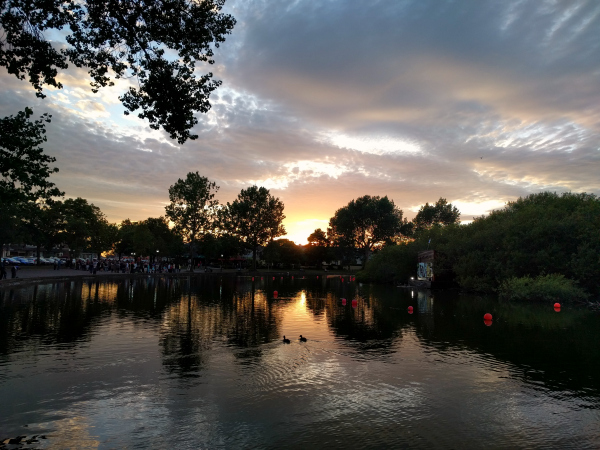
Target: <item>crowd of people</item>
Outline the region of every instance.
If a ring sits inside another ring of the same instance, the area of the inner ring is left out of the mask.
[[[111,259],[97,260],[91,260],[76,260],[74,269],[79,270],[84,270],[94,274],[98,272],[123,273],[180,273],[183,265],[166,261],[162,261],[151,263],[147,261],[112,260]]]

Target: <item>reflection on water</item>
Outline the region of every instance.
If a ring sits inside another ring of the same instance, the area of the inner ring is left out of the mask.
[[[510,304],[486,299],[377,286],[361,286],[340,277],[263,277],[200,277],[123,279],[113,282],[62,282],[0,292],[0,396],[4,408],[0,420],[0,439],[22,435],[45,434],[48,439],[36,444],[36,448],[143,448],[336,447],[357,448],[406,447],[529,447],[594,448],[600,447],[600,376],[600,317],[590,311],[566,307],[559,314],[545,305]],[[481,318],[486,311],[494,314],[493,326],[487,327]],[[288,346],[282,343],[283,334],[292,340]]]

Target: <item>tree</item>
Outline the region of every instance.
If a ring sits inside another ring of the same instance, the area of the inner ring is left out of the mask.
[[[430,205],[427,203],[421,207],[413,222],[417,231],[427,230],[434,226],[444,226],[452,224],[458,224],[460,221],[460,214],[459,210],[445,199],[441,197],[434,205]]]
[[[210,109],[209,96],[221,83],[212,79],[212,72],[196,77],[195,68],[197,63],[213,64],[213,46],[218,47],[233,28],[235,20],[231,15],[221,13],[225,0],[165,0],[155,1],[85,0],[81,1],[61,0],[3,0],[0,4],[0,26],[3,31],[0,41],[0,64],[19,79],[28,78],[38,97],[43,97],[43,85],[63,88],[57,80],[58,70],[67,69],[69,60],[78,67],[86,67],[92,79],[92,92],[114,84],[111,74],[115,79],[136,77],[138,88],[131,87],[120,99],[126,109],[125,113],[141,110],[138,117],[149,120],[152,129],[162,128],[181,144],[198,136],[189,134],[191,129],[198,122],[193,112],[206,112]],[[57,49],[44,37],[44,33],[52,30],[71,30],[65,41],[71,46],[65,49]]]
[[[328,247],[331,244],[325,232],[318,227],[307,239],[309,245],[314,246]]]
[[[21,210],[21,216],[20,220],[23,237],[26,241],[36,246],[36,253],[37,263],[39,266],[42,247],[51,252],[55,246],[61,243],[61,235],[64,225],[64,218],[62,208],[62,202],[58,201],[48,200],[43,202],[27,202],[26,207]]]
[[[275,238],[287,234],[282,222],[285,217],[283,213],[284,205],[278,198],[272,196],[267,189],[263,187],[252,186],[246,190],[242,189],[236,200],[231,203],[227,203],[226,207],[222,209],[222,223],[225,230],[241,239],[253,252],[253,270],[256,270],[256,258],[258,246],[263,246]]]
[[[395,206],[393,201],[385,197],[366,195],[350,202],[347,206],[337,210],[335,214],[330,220],[329,224],[336,244],[340,246],[353,246],[364,251],[363,269],[367,261],[371,250],[389,240],[400,233],[402,225],[402,211]]]
[[[155,255],[157,250],[159,255],[166,255],[170,256],[182,254],[183,244],[182,237],[169,227],[168,220],[163,216],[156,218],[149,218],[142,222],[142,223],[149,231],[152,237],[151,240],[147,245],[150,254]]]
[[[331,243],[325,231],[318,228],[307,238],[308,244],[305,248],[305,253],[308,260],[316,266],[320,267],[324,261],[331,259],[331,251],[330,247]]]
[[[190,245],[190,255],[193,262],[195,247],[195,242],[202,236],[215,230],[216,224],[218,201],[214,199],[215,195],[219,188],[214,182],[210,182],[206,177],[200,176],[198,172],[189,172],[185,180],[180,179],[169,188],[169,198],[171,202],[166,208],[166,215],[175,225],[175,230],[186,238]]]
[[[264,252],[266,260],[270,263],[279,263],[288,266],[293,266],[296,264],[300,264],[304,256],[302,247],[287,239],[277,239],[269,242],[266,247]]]
[[[97,206],[88,203],[86,199],[80,198],[68,199],[64,201],[62,206],[64,217],[64,225],[63,238],[71,250],[74,255],[78,255],[84,250],[99,253],[111,249],[116,239],[116,226],[108,224],[104,215]]]
[[[23,217],[34,210],[36,203],[48,201],[63,194],[48,178],[53,173],[58,172],[58,168],[51,168],[50,164],[55,163],[55,158],[45,155],[39,145],[46,141],[45,123],[50,123],[51,115],[45,114],[35,121],[30,120],[34,110],[30,108],[26,108],[15,116],[10,116],[0,119],[0,244],[6,244],[15,238]]]

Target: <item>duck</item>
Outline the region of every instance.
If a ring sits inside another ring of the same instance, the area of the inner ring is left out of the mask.
[[[285,337],[285,334],[283,337],[283,343],[286,344],[290,344],[291,341]]]
[[[299,338],[301,342],[306,342],[307,340],[307,338],[306,338],[301,335],[300,336]]]

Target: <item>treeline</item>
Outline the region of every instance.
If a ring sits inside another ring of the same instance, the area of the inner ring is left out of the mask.
[[[364,280],[383,282],[399,281],[404,282],[415,273],[418,252],[430,248],[438,253],[434,268],[436,274],[452,274],[463,289],[484,292],[497,292],[510,297],[543,298],[554,298],[591,295],[598,296],[600,292],[600,199],[593,194],[557,193],[543,192],[510,202],[502,209],[494,211],[487,216],[478,218],[468,225],[431,226],[422,228],[414,233],[412,240],[400,245],[388,245],[373,257],[360,277]]]
[[[60,200],[65,195],[49,180],[50,174],[58,172],[58,168],[52,166],[56,159],[45,154],[40,146],[46,139],[45,125],[52,119],[46,113],[36,120],[32,119],[33,111],[28,108],[14,116],[0,118],[0,244],[25,243],[36,245],[38,259],[42,250],[52,253],[57,248],[64,245],[69,246],[71,257],[79,256],[83,251],[100,254],[106,252],[120,255],[197,257],[198,243],[209,259],[219,257],[226,258],[240,254],[245,249],[253,250],[255,265],[258,248],[286,233],[282,225],[284,204],[265,188],[254,186],[242,190],[233,202],[222,205],[214,198],[219,186],[195,172],[189,173],[169,188],[170,203],[165,210],[165,216],[132,223],[128,218],[118,225],[109,223],[100,209],[82,198]]]

